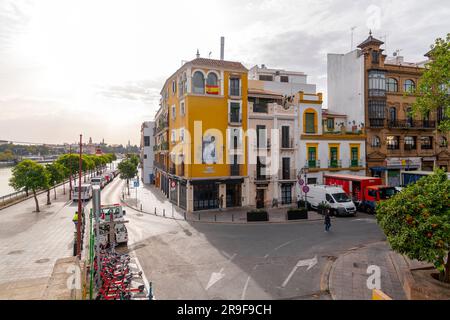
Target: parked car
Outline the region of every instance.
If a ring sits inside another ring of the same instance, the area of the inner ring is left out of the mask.
[[[319,205],[325,202],[330,206],[329,210],[332,215],[341,216],[356,216],[356,206],[352,200],[348,196],[342,188],[338,187],[329,186],[323,185],[309,185],[309,191],[307,195],[307,201],[311,208],[318,209]]]
[[[92,178],[91,179],[91,185],[99,185],[102,190],[105,187],[106,183],[106,181],[104,177],[102,176],[97,176]]]
[[[92,197],[92,186],[89,184],[82,184],[81,187],[81,200],[84,201],[89,201]],[[72,191],[72,197],[73,201],[78,201],[79,197],[79,186],[75,186]]]

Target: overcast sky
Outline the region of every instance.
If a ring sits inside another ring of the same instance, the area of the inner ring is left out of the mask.
[[[374,1],[314,0],[222,0],[159,1],[117,0],[0,0],[0,139],[48,143],[75,142],[80,133],[97,141],[104,138],[107,143],[139,144],[140,123],[146,120],[152,120],[158,107],[160,90],[165,79],[181,66],[181,61],[194,59],[197,47],[203,57],[219,58],[220,36],[225,36],[225,59],[240,61],[249,68],[256,64],[265,64],[269,67],[307,72],[309,83],[316,83],[318,90],[326,93],[326,53],[347,53],[351,47],[351,27],[357,27],[354,31],[354,47],[365,39],[371,27],[375,37],[386,41],[386,51],[390,56],[398,48],[407,61],[422,61],[434,39],[450,32],[450,5],[447,1],[383,0]]]

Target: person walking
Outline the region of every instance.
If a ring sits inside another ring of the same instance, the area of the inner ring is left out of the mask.
[[[325,217],[324,221],[325,227],[325,232],[329,232],[331,227],[331,219],[328,208],[325,213]]]
[[[219,210],[222,211],[224,199],[223,200],[224,196],[223,194],[222,194],[219,199]]]

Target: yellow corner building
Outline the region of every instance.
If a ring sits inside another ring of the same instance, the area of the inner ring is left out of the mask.
[[[154,136],[155,140],[155,184],[173,203],[189,212],[230,207],[240,207],[248,204],[248,181],[246,157],[247,104],[248,70],[239,62],[201,58],[197,55],[196,59],[186,63],[167,79],[161,92],[160,107],[156,115]]]

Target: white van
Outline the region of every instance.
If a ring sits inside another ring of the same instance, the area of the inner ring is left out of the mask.
[[[317,209],[320,203],[324,202],[330,205],[330,210],[332,214],[342,216],[356,216],[356,206],[341,187],[320,185],[308,185],[310,190],[307,194],[307,202],[313,209]]]
[[[99,185],[102,190],[106,184],[105,178],[101,176],[97,176],[92,178],[91,179],[91,185]]]
[[[89,201],[92,197],[92,186],[89,184],[82,184],[81,187],[81,200],[84,201]],[[72,195],[73,202],[74,201],[78,201],[79,189],[78,185],[73,188]]]

